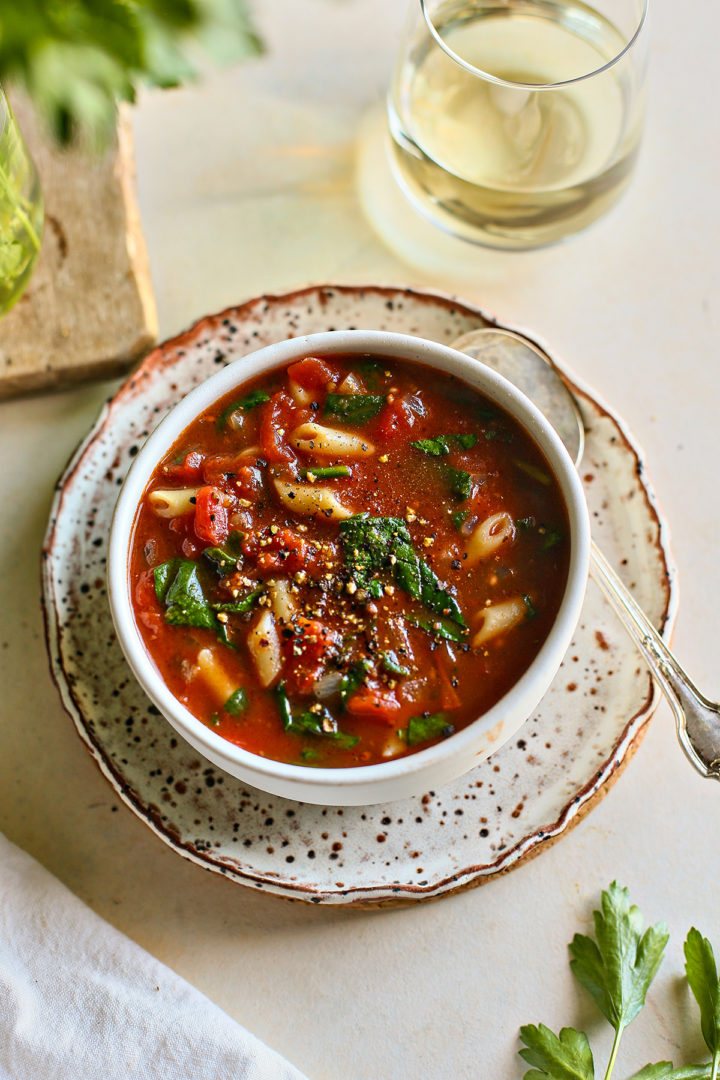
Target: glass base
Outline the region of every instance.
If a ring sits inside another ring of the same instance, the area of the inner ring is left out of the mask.
[[[503,232],[499,229],[489,228],[487,232],[474,228],[470,235],[454,228],[451,217],[438,206],[436,215],[432,208],[416,200],[396,168],[392,141],[388,131],[386,110],[378,105],[364,116],[359,133],[357,159],[357,186],[363,209],[370,223],[386,244],[405,261],[434,270],[442,269],[456,276],[474,276],[474,268],[485,264],[489,251],[509,253],[542,249],[568,241],[583,231],[616,202],[625,186],[615,189],[611,203],[594,214],[591,219],[560,235],[550,234],[545,230]]]

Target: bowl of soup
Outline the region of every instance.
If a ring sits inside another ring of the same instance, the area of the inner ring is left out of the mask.
[[[589,568],[589,524],[582,487],[565,448],[542,414],[509,382],[460,352],[427,340],[379,331],[334,331],[279,342],[231,364],[190,392],[161,422],[135,458],[118,499],[109,542],[109,597],[118,638],[135,677],[170,724],[212,763],[257,788],[296,800],[335,805],[372,804],[414,795],[461,775],[501,746],[530,717],[560,667],[579,617]]]

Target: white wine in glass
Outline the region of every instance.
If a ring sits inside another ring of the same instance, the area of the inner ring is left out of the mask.
[[[644,112],[646,0],[604,0],[607,12],[575,0],[424,0],[415,2],[388,99],[393,168],[402,188],[425,215],[451,234],[500,248],[524,248],[554,242],[592,222],[617,200],[628,181],[638,152]]]

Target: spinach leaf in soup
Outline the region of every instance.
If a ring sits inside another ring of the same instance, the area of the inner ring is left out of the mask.
[[[361,425],[367,423],[379,413],[385,403],[385,396],[358,393],[346,394],[328,393],[325,403],[324,414],[342,422]]]
[[[415,553],[407,526],[402,519],[390,517],[371,517],[367,512],[343,520],[340,524],[340,534],[346,564],[350,569],[357,587],[367,589],[371,595],[379,595],[377,573],[388,573],[396,585],[430,610],[446,617],[465,628],[466,623],[456,599],[444,588],[428,564]]]
[[[165,607],[165,620],[172,625],[181,625],[199,628],[217,629],[217,620],[204,594],[198,574],[197,564],[191,560],[175,559],[156,568],[154,574],[156,594]]]

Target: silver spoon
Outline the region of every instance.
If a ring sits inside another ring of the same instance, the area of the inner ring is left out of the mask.
[[[712,703],[699,692],[595,543],[591,541],[590,574],[600,587],[637,645],[673,710],[678,738],[687,758],[704,777],[720,780],[720,705]],[[468,332],[453,343],[453,348],[466,353],[502,374],[532,400],[555,428],[577,466],[582,458],[585,433],[583,420],[578,404],[562,378],[546,356],[522,337],[506,330],[489,328]]]

